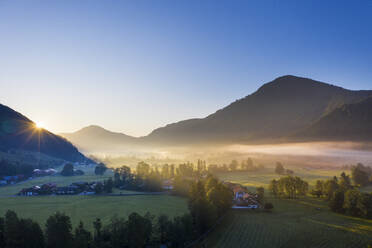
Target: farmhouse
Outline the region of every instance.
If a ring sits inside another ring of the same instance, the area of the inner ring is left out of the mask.
[[[232,190],[234,194],[234,204],[235,204],[234,208],[243,208],[256,209],[260,207],[260,205],[258,201],[258,195],[254,193],[248,191],[246,187],[241,186],[241,185],[228,182],[224,184],[229,187]]]

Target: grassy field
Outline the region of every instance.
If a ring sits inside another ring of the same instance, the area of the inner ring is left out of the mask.
[[[54,196],[32,197],[6,197],[0,198],[0,215],[3,216],[7,209],[15,210],[19,216],[32,218],[37,221],[43,226],[49,216],[57,211],[63,212],[71,217],[73,226],[76,226],[81,219],[90,230],[92,227],[92,223],[98,216],[104,223],[108,223],[111,218],[115,215],[125,217],[132,212],[136,211],[141,214],[148,212],[156,215],[163,214],[170,216],[176,216],[187,212],[187,208],[186,199],[174,196],[162,195],[153,196],[149,195],[142,196]]]
[[[250,188],[255,188],[259,186],[267,187],[272,179],[277,179],[281,177],[281,176],[275,173],[273,168],[266,168],[260,171],[254,172],[240,172],[242,171],[220,173],[216,175],[222,180],[232,182],[239,183]],[[331,178],[336,175],[339,176],[343,171],[335,169],[331,170],[312,169],[294,168],[295,173],[294,175],[300,177],[306,181],[311,185],[315,185],[316,180],[322,180]]]
[[[236,247],[275,248],[307,247],[348,248],[357,247],[366,248],[368,243],[372,243],[372,220],[367,220],[340,215],[330,212],[324,201],[312,198],[308,198],[300,200],[281,200],[270,198],[268,200],[273,203],[275,208],[272,213],[248,211],[246,210],[233,210],[225,217],[223,221],[207,238],[203,244],[206,247]]]
[[[334,213],[329,210],[326,202],[322,199],[317,199],[310,197],[296,200],[278,199],[268,196],[265,201],[274,203],[274,209],[271,213],[247,210],[233,210],[225,217],[223,221],[207,238],[203,244],[206,247],[253,247],[257,248],[284,247],[323,247],[346,248],[357,247],[366,248],[368,243],[372,243],[372,220],[368,220],[350,217]],[[273,172],[273,169],[268,168],[263,171],[257,172],[231,172],[218,174],[219,178],[223,180],[242,184],[253,190],[259,186],[267,187],[269,183],[272,179],[281,177]],[[299,168],[295,170],[295,175],[299,176],[314,185],[316,180],[321,179],[327,179],[340,174],[342,170],[309,170]],[[365,188],[364,191],[369,191],[369,188]]]
[[[16,211],[19,216],[32,218],[37,221],[43,226],[49,216],[57,211],[64,212],[72,218],[72,223],[75,227],[81,219],[89,229],[93,228],[92,223],[98,216],[104,223],[108,223],[111,218],[115,215],[125,217],[133,211],[143,214],[148,211],[154,215],[165,214],[172,216],[180,215],[187,212],[187,206],[185,198],[165,195],[155,195],[111,196],[81,196],[77,195],[71,196],[47,196],[33,197],[13,196],[23,188],[41,184],[49,182],[53,182],[60,186],[67,185],[73,182],[84,181],[100,181],[112,176],[112,172],[107,171],[104,176],[96,176],[92,169],[85,169],[85,175],[81,176],[68,177],[58,176],[42,177],[9,186],[0,187],[0,215],[3,216],[5,212],[9,209]],[[130,193],[130,191],[120,191],[124,193]]]

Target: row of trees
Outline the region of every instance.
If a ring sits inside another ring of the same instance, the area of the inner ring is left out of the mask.
[[[309,186],[307,182],[301,179],[300,177],[286,176],[287,177],[283,177],[278,180],[274,179],[270,182],[269,189],[272,194],[277,197],[285,197],[291,199],[299,198],[297,197],[300,196],[305,196],[308,191]]]
[[[114,187],[122,189],[134,190],[149,191],[156,192],[162,190],[162,177],[159,171],[156,167],[152,167],[144,162],[140,162],[137,166],[135,172],[132,172],[131,168],[127,166],[123,166],[114,170]]]
[[[277,161],[275,169],[275,173],[279,174],[280,175],[293,175],[294,173],[294,171],[289,169],[285,169],[282,163],[278,162]]]
[[[327,180],[317,180],[315,187],[311,192],[311,194],[319,198],[324,198],[329,201],[329,206],[332,211],[359,217],[367,218],[372,219],[372,194],[360,192],[358,188],[362,185],[359,180],[363,177],[361,172],[365,169],[363,165],[360,164],[351,168],[352,176],[347,175],[343,172],[338,179],[336,176],[331,179]]]
[[[256,171],[264,169],[264,167],[262,164],[254,165],[253,159],[249,158],[245,160],[243,160],[239,163],[237,160],[233,160],[228,164],[224,164],[220,166],[215,164],[209,165],[208,167],[208,171],[212,173],[224,172],[235,171]]]
[[[170,247],[183,247],[193,239],[193,226],[191,216],[188,214],[170,219],[165,215],[161,215],[156,218],[152,215],[148,213],[143,216],[135,212],[130,214],[127,219],[123,218],[114,217],[109,224],[104,226],[98,217],[93,223],[94,230],[93,234],[85,228],[82,221],[73,231],[71,220],[67,215],[58,212],[52,215],[47,219],[44,232],[38,223],[30,219],[19,218],[15,212],[11,211],[7,211],[4,218],[0,218],[0,247],[5,248],[42,248],[46,247],[51,248],[114,248],[131,247],[135,248],[143,247],[146,245],[157,246],[164,244]]]
[[[10,176],[19,175],[21,174],[26,176],[27,177],[31,176],[33,172],[34,169],[36,169],[36,167],[30,164],[21,163],[15,162],[11,162],[7,160],[0,160],[0,178],[2,178],[4,176]]]

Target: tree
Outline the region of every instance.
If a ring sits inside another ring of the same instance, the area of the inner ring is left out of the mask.
[[[349,191],[345,192],[344,198],[344,202],[343,207],[345,209],[346,213],[351,215],[354,216],[360,216],[362,215],[361,202],[361,193],[357,190],[347,190]]]
[[[98,175],[102,175],[106,172],[107,168],[103,163],[98,164],[95,168],[95,174]]]
[[[19,233],[21,233],[20,238],[21,236],[20,243],[22,244],[21,247],[28,248],[43,248],[45,245],[44,241],[45,242],[43,233],[38,223],[35,222],[30,219],[20,219],[19,222],[19,228],[18,226]]]
[[[369,171],[364,165],[359,163],[357,166],[353,166],[351,170],[352,178],[354,182],[354,184],[363,187],[369,184],[369,175],[368,171]]]
[[[335,191],[333,194],[329,203],[329,206],[332,211],[339,213],[343,213],[344,211],[343,204],[344,206],[344,193],[343,191],[339,189],[340,190]]]
[[[339,186],[337,183],[337,181],[333,179],[332,179],[325,181],[325,183],[323,185],[323,193],[327,198],[329,200],[331,199],[335,191],[338,190]]]
[[[229,167],[231,171],[235,171],[236,170],[238,166],[238,162],[236,160],[232,160],[230,164],[229,163]]]
[[[193,234],[194,230],[193,227],[192,218],[190,214],[185,214],[182,216],[178,216],[174,218],[171,228],[172,232],[170,234],[170,241],[171,245],[168,247],[184,247],[186,242],[188,242],[193,239]]]
[[[47,247],[50,248],[60,248],[71,247],[73,243],[73,236],[71,232],[72,228],[70,218],[64,214],[59,212],[58,212],[53,215],[52,215],[47,219],[45,232],[46,234]]]
[[[103,193],[104,189],[104,185],[100,182],[97,182],[94,188],[94,190],[96,194],[100,194]]]
[[[150,165],[144,162],[140,162],[137,164],[136,171],[137,175],[141,177],[145,177],[149,175],[150,171]]]
[[[257,187],[256,190],[258,198],[257,196],[257,198],[259,203],[262,204],[264,203],[264,188],[262,187]]]
[[[88,248],[92,247],[92,238],[91,233],[84,228],[84,225],[82,221],[80,221],[79,225],[75,230],[74,240],[74,244],[73,247],[78,248]]]
[[[159,240],[161,244],[163,244],[167,243],[168,240],[169,242],[170,235],[172,231],[171,227],[172,223],[166,215],[160,215],[157,220],[156,227],[155,229]]]
[[[104,182],[103,189],[105,193],[112,193],[112,188],[113,190],[114,183],[111,177],[109,179]]]
[[[95,218],[97,219],[93,222],[94,232],[94,241],[95,247],[100,247],[102,242],[102,224],[100,219],[99,218]]]
[[[265,203],[264,208],[266,211],[271,211],[274,207],[272,203]]]
[[[22,247],[21,239],[22,233],[19,232],[19,220],[17,215],[14,211],[8,210],[5,215],[4,228],[5,239],[6,247],[9,248],[15,248]]]
[[[5,247],[5,225],[4,220],[1,216],[0,218],[0,247]]]
[[[145,246],[146,242],[146,240],[151,236],[152,230],[148,228],[151,227],[152,223],[147,219],[143,217],[137,213],[133,212],[128,217],[127,225],[128,239],[128,243],[129,247],[137,248],[141,248]]]
[[[273,193],[273,194],[280,195],[284,195],[291,199],[297,198],[298,195],[306,195],[306,194],[308,190],[308,183],[300,178],[298,177],[287,176],[279,179],[278,181],[274,180],[270,183],[269,188]]]
[[[340,176],[339,185],[342,190],[346,192],[348,190],[353,188],[351,184],[351,182],[350,177],[343,172],[342,172]]]
[[[233,195],[232,191],[227,187],[221,183],[217,183],[214,187],[210,187],[206,194],[207,200],[210,205],[215,209],[218,216],[222,216],[227,210],[231,208]]]
[[[212,224],[216,217],[216,210],[211,203],[207,201],[207,199],[203,183],[200,181],[192,183],[189,195],[189,203],[188,201],[189,208],[193,221],[196,233],[199,235],[203,233],[208,230],[208,229]]]
[[[276,163],[275,173],[276,173],[280,175],[284,174],[285,170],[283,165],[279,162]]]
[[[61,175],[64,176],[73,176],[74,174],[74,168],[72,164],[68,163],[66,165],[65,163],[63,170],[61,171]]]

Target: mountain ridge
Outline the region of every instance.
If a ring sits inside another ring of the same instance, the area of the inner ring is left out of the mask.
[[[131,137],[125,142],[123,138],[119,143],[136,144],[156,144],[175,145],[182,144],[205,143],[263,142],[268,139],[272,141],[293,139],[299,131],[304,130],[332,112],[346,104],[358,103],[372,96],[372,90],[349,90],[341,87],[307,78],[285,75],[264,84],[251,94],[235,101],[223,108],[203,118],[188,119],[173,123],[153,130],[149,135],[137,138]]]
[[[12,149],[38,152],[51,156],[73,162],[78,162],[91,161],[84,156],[84,155],[80,153],[74,145],[66,139],[52,133],[45,129],[37,128],[34,122],[25,116],[5,105],[0,104],[0,151],[7,151]]]

